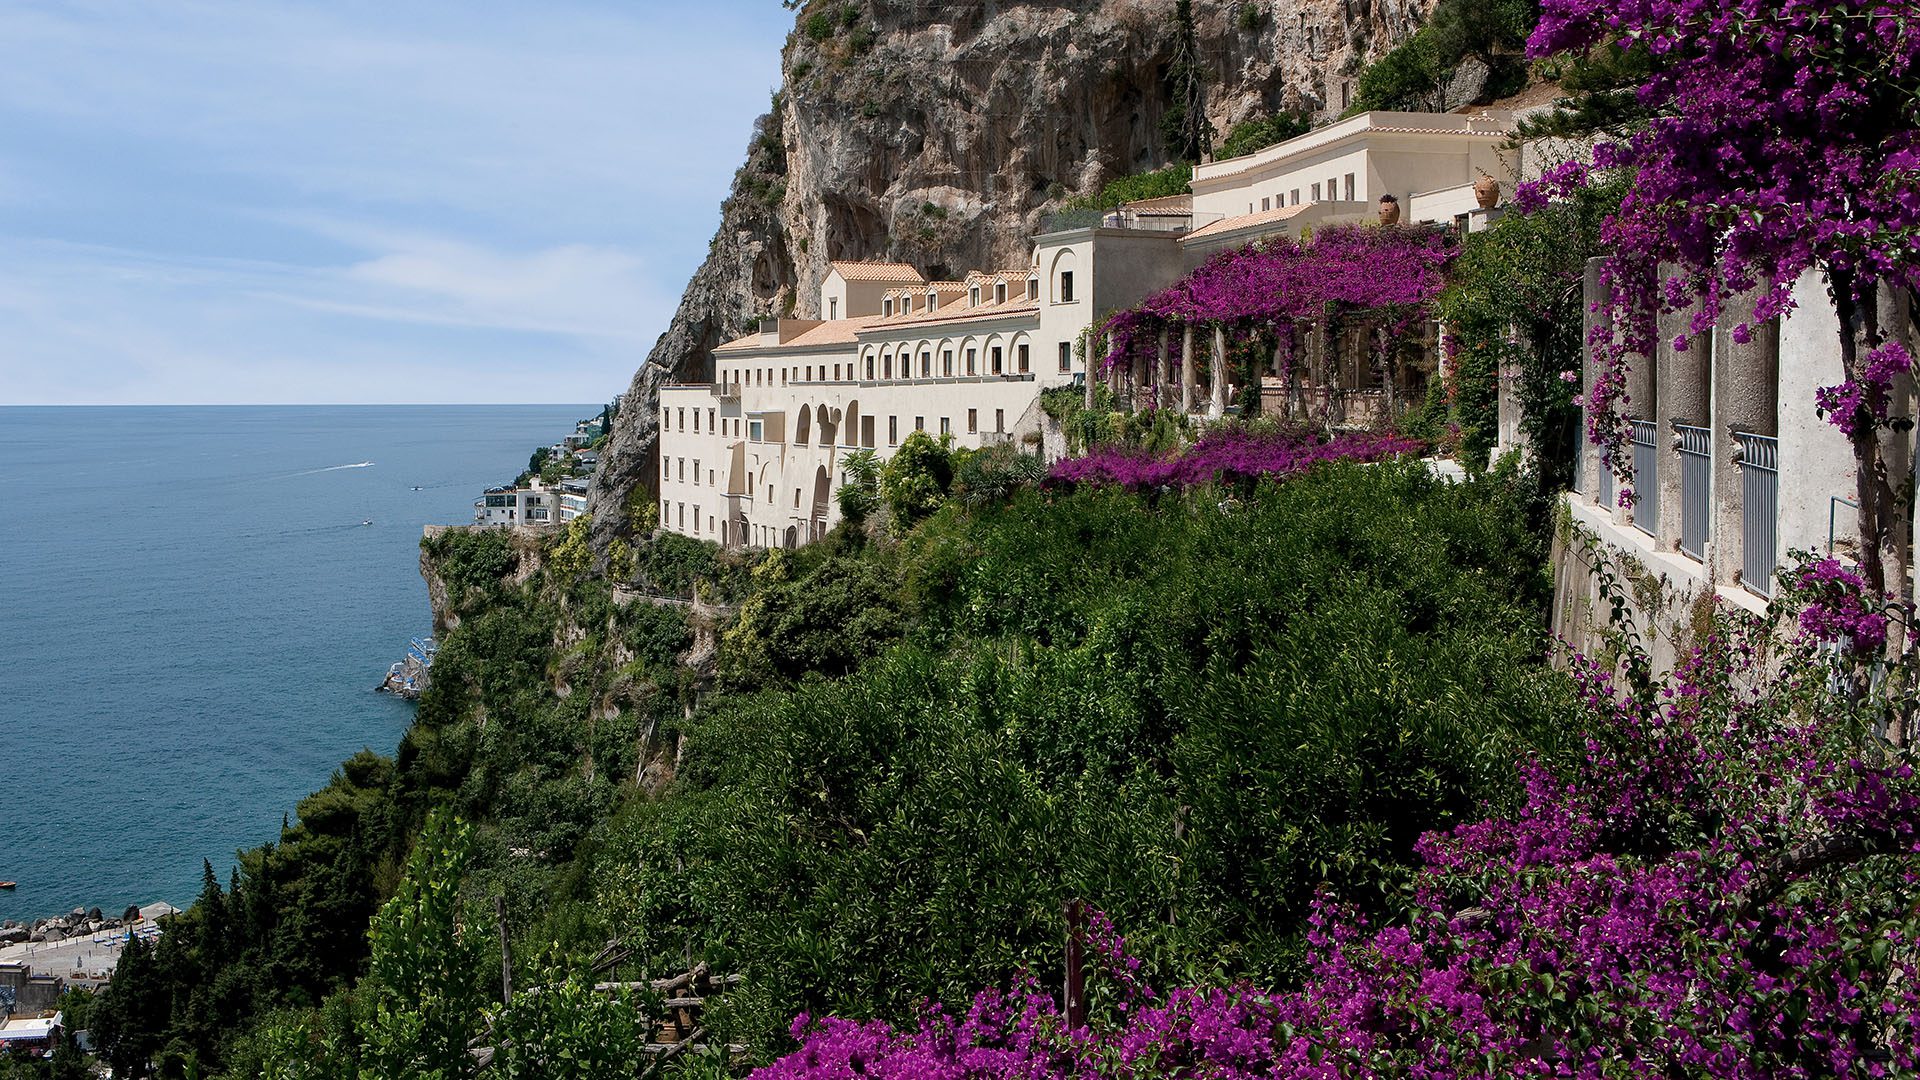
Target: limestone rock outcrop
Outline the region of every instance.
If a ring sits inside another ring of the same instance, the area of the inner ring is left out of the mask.
[[[1168,162],[1161,121],[1169,102],[1168,69],[1180,31],[1173,0],[814,0],[802,8],[783,52],[783,86],[770,113],[758,121],[707,258],[690,282],[671,323],[633,379],[590,493],[597,551],[628,530],[631,507],[649,505],[657,483],[655,391],[665,382],[709,379],[712,347],[748,331],[760,317],[787,314],[816,318],[817,290],[831,259],[883,259],[910,262],[932,278],[959,275],[972,268],[1024,264],[1030,238],[1065,200]],[[1239,122],[1285,110],[1327,118],[1343,111],[1360,67],[1418,29],[1430,0],[1194,0],[1193,40],[1206,82],[1206,116],[1220,138]]]

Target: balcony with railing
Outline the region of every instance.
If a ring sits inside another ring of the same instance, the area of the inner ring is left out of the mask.
[[[1648,535],[1657,535],[1659,512],[1659,454],[1657,425],[1649,421],[1634,420],[1630,422],[1631,432],[1633,474],[1633,492],[1636,498],[1633,513],[1633,524]]]
[[[1777,556],[1778,498],[1778,441],[1775,437],[1735,431],[1733,436],[1738,447],[1742,484],[1742,585],[1761,596],[1772,596],[1772,579]]]
[[[1680,551],[1696,559],[1704,559],[1705,546],[1709,537],[1712,512],[1713,470],[1711,447],[1711,432],[1706,428],[1676,423],[1674,427],[1676,448],[1680,457],[1681,480],[1681,526],[1679,544]]]

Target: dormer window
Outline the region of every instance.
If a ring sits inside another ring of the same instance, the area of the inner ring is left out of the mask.
[[[930,291],[926,294],[925,301],[925,311],[932,312],[937,308],[937,296],[934,291]]]
[[[828,299],[828,316],[830,320],[838,320],[838,297]]]
[[[890,297],[883,299],[883,317],[891,316],[893,313],[893,301]]]
[[[996,284],[995,291],[995,304],[1005,304],[1007,296],[1007,288],[1006,283],[1002,282]]]
[[[1027,282],[1027,299],[1030,301],[1037,301],[1038,297],[1039,285],[1037,277],[1030,277]]]
[[[975,307],[980,306],[980,288],[976,285],[969,288],[969,305]]]

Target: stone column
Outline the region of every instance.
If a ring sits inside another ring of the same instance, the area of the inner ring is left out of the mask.
[[[1678,551],[1681,534],[1683,502],[1682,466],[1674,424],[1681,423],[1704,427],[1710,424],[1711,384],[1710,335],[1692,335],[1684,349],[1673,349],[1674,340],[1686,334],[1695,308],[1682,311],[1662,314],[1658,318],[1657,367],[1655,378],[1655,408],[1651,414],[1658,427],[1656,442],[1659,455],[1659,522],[1652,528],[1659,550]]]
[[[1589,343],[1597,325],[1604,323],[1610,324],[1610,317],[1605,310],[1595,311],[1595,307],[1601,307],[1605,294],[1600,281],[1600,273],[1605,261],[1601,256],[1588,260],[1583,276],[1582,395],[1582,403],[1589,400],[1599,368]],[[1591,413],[1583,403],[1578,437],[1578,453],[1580,494],[1597,505],[1602,503],[1604,465],[1599,448],[1589,437],[1588,421]]]
[[[1183,417],[1191,413],[1192,407],[1193,375],[1193,329],[1191,323],[1183,323],[1182,346],[1182,354],[1180,364],[1180,382],[1179,405]]]
[[[1902,497],[1903,487],[1916,480],[1913,430],[1911,424],[1915,414],[1916,381],[1909,371],[1895,376],[1888,394],[1889,416],[1895,423],[1894,431],[1881,438],[1883,466],[1897,497]],[[1915,345],[1906,290],[1882,285],[1878,297],[1878,325],[1885,341],[1905,341],[1911,353]],[[1913,590],[1912,571],[1913,515],[1900,512],[1896,504],[1890,524],[1893,546],[1904,554],[1909,576],[1905,582],[1894,577],[1893,552],[1887,553],[1888,571],[1887,588],[1903,595]]]
[[[1154,383],[1155,387],[1154,400],[1156,408],[1166,408],[1168,401],[1167,388],[1170,381],[1169,362],[1169,330],[1163,322],[1158,337],[1158,348],[1155,361]]]
[[[1227,377],[1226,340],[1224,326],[1216,323],[1213,329],[1212,342],[1211,373],[1212,385],[1208,415],[1210,420],[1223,417],[1226,404],[1226,381]]]
[[[1742,580],[1744,508],[1744,480],[1736,432],[1769,435],[1777,434],[1778,352],[1779,328],[1776,320],[1752,327],[1749,341],[1744,344],[1734,341],[1731,329],[1751,319],[1758,293],[1748,293],[1728,300],[1713,336],[1714,498],[1710,571],[1716,582],[1732,585]]]

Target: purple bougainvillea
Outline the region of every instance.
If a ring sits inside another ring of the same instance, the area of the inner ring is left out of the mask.
[[[1584,758],[1564,773],[1522,762],[1524,796],[1515,810],[1423,838],[1409,916],[1378,927],[1324,894],[1311,914],[1309,973],[1299,988],[1191,987],[1156,993],[1109,924],[1095,919],[1087,953],[1119,990],[1085,1028],[1068,1030],[1057,1003],[1030,978],[979,995],[960,1022],[933,1005],[911,1026],[800,1017],[792,1031],[801,1048],[756,1074],[757,1080],[1187,1078],[1452,1078],[1669,1076],[1775,1078],[1912,1076],[1920,1067],[1920,828],[1920,790],[1903,758],[1858,753],[1846,726],[1791,707],[1823,680],[1806,669],[1764,677],[1755,644],[1715,636],[1662,686],[1639,700],[1623,697],[1599,666],[1573,658],[1586,732]]]
[[[1327,440],[1307,433],[1258,434],[1236,425],[1212,432],[1178,454],[1158,455],[1116,448],[1099,448],[1083,456],[1066,458],[1057,462],[1047,478],[1050,486],[1116,486],[1138,491],[1187,487],[1214,482],[1226,483],[1295,474],[1322,462],[1338,460],[1372,461],[1424,451],[1424,442],[1394,433],[1351,433]]]

